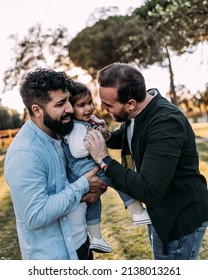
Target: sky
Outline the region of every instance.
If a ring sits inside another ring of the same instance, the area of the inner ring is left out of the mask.
[[[121,14],[125,14],[130,6],[135,8],[141,5],[145,1],[141,0],[74,0],[76,1],[65,0],[0,0],[0,41],[1,45],[0,58],[0,97],[4,106],[11,107],[22,113],[24,106],[19,95],[18,90],[2,94],[3,84],[3,72],[8,69],[11,64],[13,41],[8,39],[9,34],[18,34],[21,38],[27,34],[30,27],[37,23],[41,23],[44,28],[55,28],[61,25],[67,28],[71,37],[75,37],[78,32],[85,28],[87,19],[97,7],[107,7],[118,6]],[[197,90],[203,90],[208,79],[208,45],[203,45],[192,55],[186,55],[182,57],[173,57],[173,67],[176,84],[183,84],[194,93]],[[156,87],[160,90],[161,94],[165,95],[169,88],[169,77],[168,70],[160,68],[156,66],[152,66],[148,69],[142,71],[146,81],[147,88]]]

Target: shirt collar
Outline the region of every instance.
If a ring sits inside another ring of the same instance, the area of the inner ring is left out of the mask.
[[[28,121],[29,128],[30,127],[38,136],[46,141],[53,143],[54,143],[54,139],[47,134],[43,131],[30,119]]]

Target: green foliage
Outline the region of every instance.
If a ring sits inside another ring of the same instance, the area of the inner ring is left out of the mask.
[[[203,41],[207,41],[208,37],[208,0],[195,0],[153,0],[145,2],[145,5],[135,10],[132,16],[137,16],[141,19],[143,19],[147,26],[155,31],[155,38],[161,40],[161,46],[169,45],[170,48],[176,51],[180,54],[186,51],[190,51],[190,47],[198,43]]]
[[[99,16],[101,19],[91,26],[84,29],[70,42],[67,29],[63,27],[59,27],[54,30],[48,29],[44,31],[40,23],[30,27],[27,36],[20,40],[17,35],[10,35],[15,43],[13,50],[14,52],[14,66],[5,71],[4,75],[5,91],[21,83],[24,76],[28,72],[40,66],[59,68],[67,70],[75,65],[84,69],[95,78],[98,70],[109,64],[117,61],[135,64],[145,68],[157,62],[164,67],[168,66],[170,75],[170,95],[172,102],[177,103],[174,81],[174,75],[171,63],[171,55],[177,53],[178,55],[188,52],[194,52],[196,45],[200,42],[207,42],[208,36],[208,0],[147,0],[144,5],[138,8],[129,16],[106,16],[118,13],[117,7],[103,8],[95,12],[94,17],[89,18],[89,21],[94,22]]]
[[[0,107],[0,130],[10,129],[19,128],[22,126],[23,122],[23,121],[19,113],[15,110],[4,107]]]
[[[152,64],[157,63],[164,67],[168,66],[170,77],[170,87],[169,94],[172,102],[177,105],[177,100],[174,82],[174,75],[171,63],[171,54],[174,50],[178,55],[188,52],[193,52],[197,43],[208,40],[208,0],[149,0],[142,6],[136,9],[131,16],[110,17],[105,20],[99,21],[91,27],[83,30],[72,40],[69,46],[70,57],[75,64],[85,69],[95,77],[98,70],[109,64],[117,61],[129,63],[134,63],[145,68]]]
[[[94,77],[95,77],[97,70],[105,66],[113,61],[119,60],[119,56],[118,56],[116,51],[118,43],[118,39],[117,35],[119,30],[123,28],[124,22],[124,18],[120,16],[116,16],[114,17],[110,17],[106,20],[101,20],[96,23],[91,27],[88,27],[84,29],[73,39],[69,45],[69,55],[73,62],[76,66],[80,66],[85,69]]]
[[[167,57],[167,47],[181,54],[187,51],[191,52],[191,48],[199,42],[207,40],[208,29],[208,1],[196,0],[150,0],[133,12],[132,16],[118,17],[110,17],[105,20],[98,21],[96,24],[81,31],[71,42],[69,46],[70,57],[74,63],[94,74],[97,71],[104,66],[115,61],[134,62],[145,67],[156,62],[163,63]]]

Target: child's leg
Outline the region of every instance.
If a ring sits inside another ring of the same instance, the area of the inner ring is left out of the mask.
[[[151,224],[151,221],[148,213],[146,209],[147,208],[144,208],[141,202],[136,200],[132,198],[128,195],[122,192],[118,191],[118,193],[123,201],[125,206],[128,210],[129,211],[133,221],[134,225],[138,225]]]
[[[99,199],[93,204],[88,204],[87,212],[86,217],[88,233],[90,234],[90,236],[97,238],[101,238],[102,236],[100,225],[101,219],[101,200]]]
[[[133,214],[134,213],[142,213],[144,208],[143,207],[143,206],[141,202],[136,200],[132,198],[128,195],[120,191],[117,191],[119,195],[124,203],[125,207],[129,209],[128,210]]]
[[[87,222],[87,227],[90,239],[90,249],[97,252],[104,253],[109,253],[113,251],[111,247],[105,240],[103,236],[102,236],[100,223],[101,221],[101,201],[99,198],[94,204],[90,204],[88,205],[86,218]]]
[[[99,198],[96,202],[92,204],[88,203],[87,204],[87,212],[86,216],[87,224],[91,225],[96,223],[100,223],[101,221],[101,199]]]
[[[141,202],[140,201],[136,201],[126,207],[128,208],[128,209],[131,214],[137,214],[135,213],[140,214],[143,212],[144,208]]]

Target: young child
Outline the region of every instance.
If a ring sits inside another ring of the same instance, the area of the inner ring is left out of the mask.
[[[88,127],[93,127],[92,120],[92,115],[95,109],[90,90],[82,83],[75,82],[74,91],[72,94],[71,102],[74,109],[74,126],[71,132],[63,138],[68,145],[69,150],[66,154],[70,171],[69,174],[69,181],[73,182],[85,173],[97,166],[84,146],[83,141]],[[101,200],[99,199],[93,204],[88,205],[86,217],[87,227],[90,240],[90,249],[99,252],[112,252],[112,249],[102,236],[100,224],[101,222]],[[151,222],[148,214],[140,202],[121,192],[118,192],[126,207],[132,216],[134,224],[137,225],[150,224]],[[110,180],[101,169],[98,174],[108,186],[113,187],[111,180]]]

